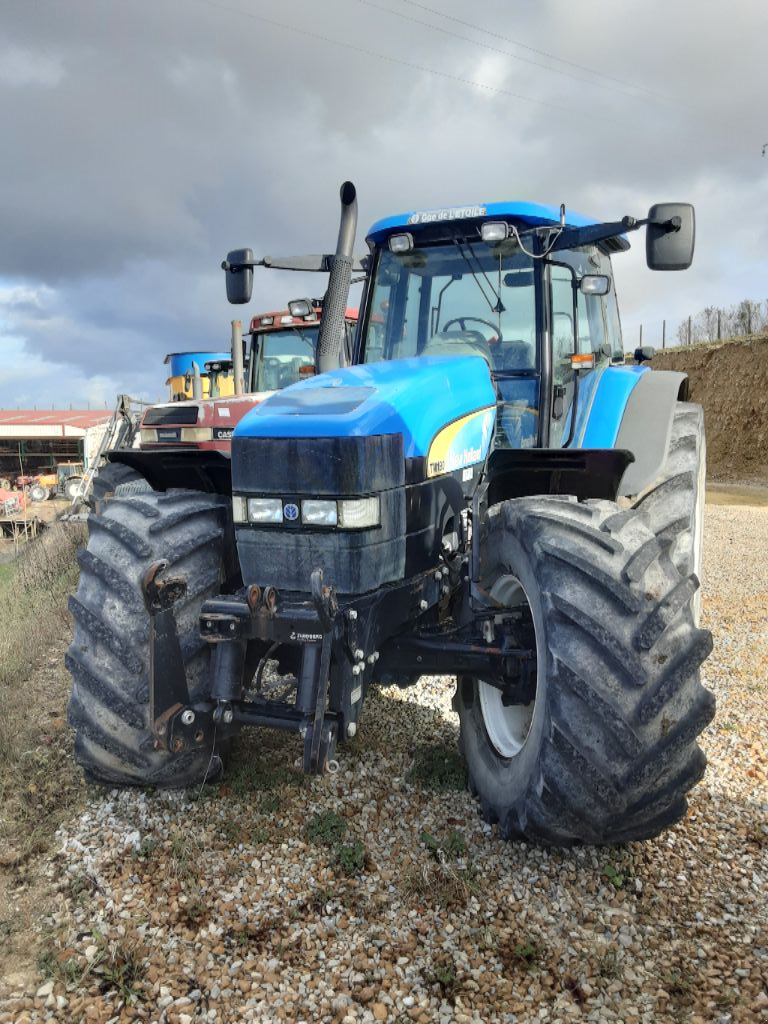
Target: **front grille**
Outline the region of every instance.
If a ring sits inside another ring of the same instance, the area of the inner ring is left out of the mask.
[[[181,425],[197,424],[199,408],[195,405],[191,406],[184,403],[179,403],[174,407],[161,407],[149,409],[146,413],[142,422],[142,426]]]

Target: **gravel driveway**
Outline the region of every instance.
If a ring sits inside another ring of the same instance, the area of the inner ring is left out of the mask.
[[[199,794],[93,793],[88,811],[58,834],[60,854],[50,865],[50,884],[59,890],[60,910],[45,926],[51,951],[40,990],[0,1002],[1,1024],[45,1020],[211,1022],[258,1021],[505,1021],[727,1022],[768,1020],[768,777],[768,509],[707,507],[704,618],[715,634],[715,652],[706,665],[706,682],[718,697],[718,715],[702,737],[711,767],[693,793],[688,819],[656,840],[619,847],[548,851],[522,844],[503,844],[479,818],[474,801],[464,790],[454,750],[458,723],[450,708],[451,679],[427,679],[411,691],[386,690],[368,700],[359,734],[335,776],[306,781],[295,769],[298,747],[280,736],[242,741],[226,786]]]

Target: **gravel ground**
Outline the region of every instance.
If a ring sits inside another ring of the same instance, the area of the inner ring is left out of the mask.
[[[768,654],[768,511],[724,506],[707,508],[704,621],[715,632],[715,652],[706,665],[706,682],[718,695],[718,715],[703,737],[711,768],[693,794],[688,819],[656,840],[613,848],[548,851],[522,844],[503,844],[479,818],[453,753],[458,723],[450,709],[451,679],[427,679],[410,691],[387,690],[369,699],[358,736],[334,776],[305,781],[295,769],[299,749],[279,736],[243,741],[226,785],[200,794],[93,793],[88,810],[57,835],[60,852],[47,869],[60,905],[42,927],[48,948],[38,989],[0,997],[1,1024],[40,1021],[340,1021],[486,1021],[742,1022],[768,1020],[768,778],[767,680]]]

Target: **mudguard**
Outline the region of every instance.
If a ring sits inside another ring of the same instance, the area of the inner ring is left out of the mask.
[[[631,451],[636,458],[624,474],[619,489],[619,497],[638,494],[658,477],[669,447],[673,420],[676,404],[687,379],[687,374],[673,371],[654,371],[643,374],[629,396],[618,432],[615,448]]]

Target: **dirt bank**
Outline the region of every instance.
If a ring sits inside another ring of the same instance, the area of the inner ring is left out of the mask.
[[[749,339],[675,349],[658,353],[653,360],[653,368],[680,370],[688,372],[691,386],[691,400],[702,404],[705,410],[708,451],[708,471],[710,479],[723,482],[768,483],[768,335]]]

